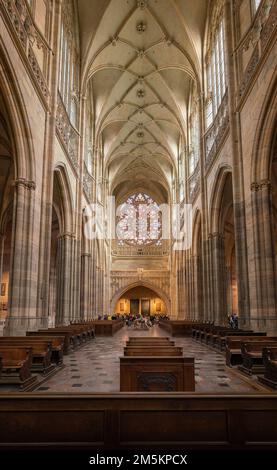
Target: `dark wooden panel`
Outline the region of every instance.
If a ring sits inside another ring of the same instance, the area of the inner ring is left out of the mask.
[[[170,392],[177,391],[195,391],[194,358],[186,358],[178,356],[130,356],[120,357],[120,391],[159,391]]]
[[[252,442],[277,442],[277,411],[273,412],[264,410],[265,411],[252,411],[247,413],[243,412],[243,420],[245,427],[245,440]]]
[[[93,321],[93,323],[95,330],[95,335],[98,336],[112,336],[124,326],[124,322],[123,321],[115,320],[95,320],[97,321]]]
[[[272,448],[277,448],[277,394],[252,395],[204,395],[184,393],[128,393],[106,394],[50,394],[18,393],[18,394],[0,394],[0,447],[18,448],[20,444],[35,447],[46,444],[50,448],[70,448],[74,446],[99,449],[108,448],[122,449],[127,447],[136,451],[138,447],[153,450],[153,443],[162,450],[180,448],[180,442],[186,449],[219,448],[223,449],[238,448],[259,448],[266,445]]]
[[[211,412],[207,411],[181,411],[183,412],[175,411],[133,411],[131,412],[122,412],[120,416],[120,433],[121,441],[130,443],[134,442],[153,441],[161,442],[165,441],[178,442],[206,441],[213,442],[225,442],[229,439],[227,435],[226,414],[224,411]]]
[[[22,411],[15,415],[8,412],[1,413],[0,442],[4,443],[10,441],[11,437],[13,442],[20,442],[25,443],[33,440],[36,442],[73,442],[77,439],[78,442],[104,442],[104,412],[98,411],[88,412],[82,415],[81,419],[78,411],[69,411],[49,410],[48,413],[37,411],[31,413]]]

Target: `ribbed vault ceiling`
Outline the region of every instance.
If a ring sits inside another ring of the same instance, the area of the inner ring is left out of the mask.
[[[94,145],[104,150],[105,172],[110,184],[110,189],[122,193],[131,181],[134,187],[148,189],[159,183],[166,189],[170,188],[175,177],[177,159],[186,142],[187,111],[190,90],[194,81],[198,81],[200,74],[201,53],[207,5],[207,0],[114,0],[106,1],[92,0],[88,2],[82,0],[78,1],[83,57],[84,83],[90,82],[95,122]]]

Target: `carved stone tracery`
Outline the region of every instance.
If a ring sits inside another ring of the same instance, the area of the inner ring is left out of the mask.
[[[28,62],[36,83],[45,98],[49,99],[49,90],[45,78],[37,60],[33,47],[35,44],[38,49],[43,49],[44,54],[50,54],[50,49],[46,41],[37,28],[26,4],[26,0],[2,0],[1,4],[3,9],[9,20],[10,24],[15,32],[25,53],[25,56]]]

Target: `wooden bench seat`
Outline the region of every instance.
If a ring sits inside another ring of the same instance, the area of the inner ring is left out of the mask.
[[[168,337],[153,337],[155,338],[149,337],[145,337],[141,336],[143,337],[129,337],[128,341],[130,342],[134,342],[134,343],[143,341],[146,343],[152,344],[161,343],[166,343],[172,341],[170,342],[174,341]]]
[[[31,337],[34,341],[42,339],[45,341],[51,342],[52,347],[51,362],[59,365],[63,363],[63,358],[65,347],[65,337],[63,336],[54,336],[38,334],[39,335],[35,335],[29,334],[32,332],[27,332],[26,335],[30,340]]]
[[[245,336],[233,336],[231,335],[226,338],[226,347],[225,351],[226,357],[226,365],[231,366],[239,365],[243,362],[242,358],[242,354],[241,347],[242,342],[262,342],[264,343],[270,341],[277,341],[277,337],[258,336],[259,335]]]
[[[224,327],[214,327],[209,331],[205,333],[204,337],[204,341],[205,341],[207,345],[213,346],[215,345],[214,342],[216,339],[218,337],[223,334],[234,331],[232,328],[226,327],[222,326]]]
[[[36,372],[41,372],[44,374],[48,372],[51,367],[51,363],[52,347],[51,341],[47,341],[43,339],[33,340],[26,337],[0,337],[0,346],[7,347],[5,346],[18,347],[28,347],[32,349],[32,356],[31,371]]]
[[[143,345],[160,346],[173,346],[175,345],[174,341],[155,341],[154,343],[148,342],[150,341],[146,341],[140,340],[142,341],[127,341],[127,343],[125,343],[129,346],[130,345]]]
[[[77,335],[73,332],[65,328],[54,328],[52,329],[39,329],[38,332],[30,332],[33,334],[31,335],[36,334],[51,335],[58,336],[56,335],[61,335],[65,337],[65,348],[66,354],[68,354],[70,350],[74,349],[76,347],[80,344]]]
[[[264,376],[260,376],[258,377],[259,381],[268,386],[276,390],[277,388],[277,347],[265,347],[267,348],[263,348],[263,361],[265,369]]]
[[[163,329],[170,333],[172,336],[177,337],[188,337],[192,335],[192,330],[196,328],[197,323],[192,321],[184,320],[162,320],[159,322],[159,326]]]
[[[159,356],[157,355],[164,356],[182,356],[183,354],[183,348],[179,347],[153,346],[148,345],[150,346],[128,346],[124,348],[124,356]]]
[[[80,327],[84,328],[84,329],[88,334],[90,338],[94,338],[95,336],[95,328],[92,322],[73,322],[69,325],[71,326]]]
[[[273,341],[267,340],[269,341],[259,341],[243,342],[241,343],[242,361],[242,366],[239,366],[239,369],[243,372],[247,373],[248,375],[264,373],[265,372],[265,368],[263,360],[263,348],[277,347],[277,340]]]
[[[96,320],[92,322],[95,329],[95,335],[98,336],[112,336],[118,332],[124,325],[124,321],[118,320]]]
[[[0,345],[0,355],[2,366],[2,371],[0,379],[0,384],[18,384],[22,389],[32,378],[31,372],[32,354],[32,348],[30,347],[16,346]]]
[[[265,332],[255,332],[251,330],[249,331],[246,330],[240,331],[233,330],[232,332],[225,332],[224,335],[218,337],[215,342],[215,346],[219,348],[222,351],[224,351],[226,347],[226,339],[231,336],[234,337],[253,337],[265,337],[267,333]]]
[[[253,330],[236,330],[228,328],[228,329],[214,333],[212,336],[210,343],[212,346],[221,350],[225,347],[225,343],[226,337],[230,335],[235,336],[240,336],[244,335],[245,336],[249,335],[250,337],[253,332]]]

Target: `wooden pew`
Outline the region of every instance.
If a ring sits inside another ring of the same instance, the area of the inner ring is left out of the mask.
[[[118,320],[94,320],[93,323],[95,330],[95,335],[98,336],[112,336],[118,332],[124,325],[124,321]]]
[[[0,379],[0,384],[15,384],[20,386],[20,388],[26,388],[26,386],[36,381],[36,377],[32,377],[31,373],[32,355],[32,348],[29,347],[17,346],[0,345],[0,354],[2,366],[2,371]]]
[[[277,347],[277,341],[273,341],[267,340],[269,341],[259,341],[243,342],[241,343],[242,359],[242,365],[238,368],[243,372],[248,374],[248,375],[264,373],[265,369],[263,361],[263,348]]]
[[[70,326],[77,326],[84,327],[88,333],[91,338],[94,338],[95,336],[95,328],[93,323],[92,321],[90,322],[72,322],[71,321]]]
[[[229,329],[224,329],[214,333],[211,337],[210,340],[210,345],[221,350],[222,347],[225,347],[225,340],[227,336],[232,335],[236,336],[236,335],[240,336],[244,335],[245,336],[249,335],[250,337],[253,332],[253,330],[241,330],[239,329],[235,330],[231,328],[227,328]]]
[[[35,335],[46,335],[63,336],[65,337],[64,344],[64,354],[68,354],[69,350],[74,348],[81,344],[94,338],[94,328],[92,325],[76,324],[66,325],[57,326],[52,328],[44,329],[40,329],[35,332],[28,332],[28,335],[34,336]]]
[[[264,348],[263,349],[263,361],[265,369],[264,376],[260,376],[259,375],[258,380],[264,384],[276,390],[277,388],[277,347],[266,347]]]
[[[194,325],[192,328],[192,338],[196,340],[200,339],[199,338],[200,330],[201,332],[203,328],[207,327],[207,324],[197,324],[199,325]]]
[[[173,336],[178,337],[188,337],[192,335],[192,331],[196,326],[196,322],[191,321],[179,320],[162,320],[158,323],[160,327],[168,332]]]
[[[214,339],[221,335],[222,334],[226,334],[226,333],[234,331],[232,328],[224,326],[215,326],[217,327],[212,327],[210,330],[205,332],[204,337],[204,341],[205,341],[207,345],[214,346]]]
[[[183,449],[183,454],[189,451],[200,452],[204,449],[213,453],[224,450],[237,457],[236,450],[248,451],[248,455],[255,450],[264,450],[263,458],[270,454],[270,449],[277,448],[277,393],[253,394],[236,394],[152,393],[97,393],[93,394],[73,393],[68,394],[43,392],[21,393],[0,394],[0,449],[6,448],[10,454],[20,448],[35,452],[36,447],[44,453],[50,450],[72,451],[72,448],[81,449],[89,456],[92,449],[103,452],[116,449],[125,453],[127,448],[136,453],[139,449],[151,454],[154,449],[162,453],[166,450],[174,451]]]
[[[165,341],[171,341],[170,337],[168,336],[153,336],[155,337],[149,336],[129,336],[128,342],[129,341],[144,341],[150,343],[160,342]]]
[[[160,346],[164,345],[169,346],[173,346],[175,345],[174,341],[168,341],[170,340],[162,341],[157,341],[153,342],[153,343],[148,341],[144,341],[142,338],[141,340],[135,341],[130,340],[125,344],[130,345],[156,345]]]
[[[35,335],[31,334],[33,332],[26,332],[26,337],[27,335],[28,339],[32,338],[32,340],[38,340],[42,339],[45,341],[51,342],[52,348],[51,362],[60,365],[63,363],[63,358],[65,347],[65,337],[63,336],[55,336],[40,334]]]
[[[88,336],[87,333],[82,327],[76,326],[66,325],[68,326],[58,326],[52,329],[57,332],[61,332],[65,330],[69,331],[72,335],[73,339],[73,343],[75,347],[82,344],[88,340]]]
[[[231,335],[226,338],[226,347],[225,351],[226,355],[226,365],[231,366],[238,365],[242,364],[242,357],[241,346],[242,342],[261,342],[265,343],[269,341],[277,341],[277,337],[258,336],[233,336]]]
[[[40,329],[37,331],[46,335],[63,335],[68,338],[66,342],[69,349],[69,350],[73,349],[81,344],[82,342],[80,335],[75,329],[75,331],[67,328],[68,327],[56,327],[58,328]]]
[[[125,392],[136,392],[134,391],[147,392],[156,391],[163,392],[186,391],[195,391],[194,362],[194,358],[187,358],[175,356],[137,356],[127,357],[120,357],[120,391]]]
[[[43,339],[37,339],[33,340],[32,338],[24,337],[0,337],[0,347],[4,347],[8,346],[16,348],[19,347],[32,348],[32,356],[31,371],[36,372],[41,372],[45,374],[50,371],[53,367],[51,363],[52,347],[51,342]]]
[[[124,348],[124,356],[158,356],[156,355],[165,356],[182,356],[183,354],[183,348],[179,347],[153,346],[148,345],[150,346],[129,346]]]
[[[227,337],[231,336],[234,337],[260,337],[264,337],[268,334],[265,332],[257,332],[244,330],[240,331],[232,330],[234,331],[230,331],[223,333],[222,332],[222,337],[220,334],[218,337],[215,341],[215,347],[217,347],[222,351],[224,351],[226,347],[226,341]]]
[[[212,326],[208,326],[207,328],[203,328],[200,332],[199,339],[201,343],[206,341],[206,335],[210,333],[212,331],[214,327]]]
[[[57,331],[53,330],[40,330],[36,331],[29,331],[26,333],[28,337],[30,336],[45,337],[49,338],[62,337],[64,338],[63,349],[63,354],[67,355],[68,353],[69,355],[70,350],[74,348],[73,337],[71,332],[67,330],[61,330]]]

